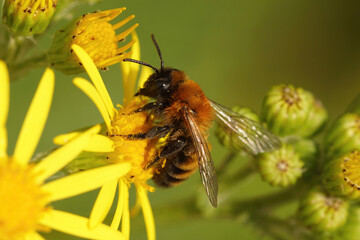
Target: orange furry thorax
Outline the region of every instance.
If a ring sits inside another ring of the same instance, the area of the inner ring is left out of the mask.
[[[181,111],[184,107],[188,107],[190,109],[195,113],[196,121],[198,125],[202,131],[207,131],[210,126],[214,116],[213,108],[211,106],[209,101],[200,87],[197,83],[189,79],[187,79],[184,73],[179,72],[183,74],[182,76],[183,82],[178,78],[172,79],[178,82],[178,86],[176,90],[171,97],[171,104],[166,110],[166,115],[167,121],[179,120],[183,117]]]

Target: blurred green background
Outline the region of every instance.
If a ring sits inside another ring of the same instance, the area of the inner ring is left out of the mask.
[[[200,84],[208,97],[229,107],[236,104],[250,107],[259,113],[263,97],[274,84],[287,83],[310,90],[325,104],[332,119],[337,117],[360,91],[360,20],[359,16],[360,2],[356,0],[339,1],[281,0],[230,0],[216,1],[212,0],[154,1],[143,0],[121,1],[105,0],[92,6],[82,7],[78,11],[79,15],[96,10],[104,10],[126,6],[127,10],[121,15],[118,21],[131,14],[136,14],[136,20],[140,25],[138,29],[142,53],[142,59],[158,67],[159,60],[149,34],[154,33],[162,50],[165,64],[186,71],[191,78]],[[169,189],[157,189],[155,193],[149,194],[155,216],[158,239],[269,239],[257,232],[257,227],[239,220],[199,217],[187,219],[173,217],[160,209],[165,205],[174,204],[197,191],[201,184],[198,174],[178,187]],[[94,105],[83,93],[71,84],[72,78],[56,71],[56,83],[54,99],[48,121],[37,151],[41,152],[53,147],[52,138],[59,134],[100,122],[101,117]],[[44,69],[35,69],[26,76],[11,84],[11,101],[8,125],[9,139],[9,154],[13,152],[14,145],[28,106]],[[55,203],[55,207],[88,216],[97,191],[71,199]],[[114,103],[121,103],[123,94],[119,68],[116,64],[109,71],[101,72]],[[246,198],[274,190],[256,176],[249,179],[239,187],[239,197]],[[131,222],[131,239],[145,239],[146,235],[141,214]],[[217,143],[215,137],[210,137],[213,148],[212,153],[215,164],[226,154],[226,150]],[[43,38],[38,47],[44,50],[48,48],[52,40],[50,34]],[[77,239],[56,233],[51,233],[47,239]],[[52,26],[51,34],[67,22]]]

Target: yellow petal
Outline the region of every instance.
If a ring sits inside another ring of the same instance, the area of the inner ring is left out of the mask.
[[[69,132],[71,133],[62,134],[57,136],[53,139],[53,143],[57,145],[63,145],[69,142],[80,134],[82,133],[80,132]]]
[[[122,217],[125,200],[125,188],[127,188],[127,186],[122,179],[119,179],[118,186],[118,201],[115,213],[110,227],[117,230],[120,224],[121,219]]]
[[[147,232],[147,239],[150,240],[155,240],[155,224],[153,214],[149,200],[147,195],[147,191],[142,187],[141,186],[137,186],[137,191],[138,197],[140,201],[144,217],[145,224]]]
[[[40,220],[41,224],[56,230],[80,237],[88,239],[121,240],[125,240],[124,235],[120,232],[114,230],[107,226],[103,224],[98,225],[95,229],[89,229],[87,225],[88,219],[80,216],[65,212],[52,209]]]
[[[34,171],[38,172],[39,174],[37,178],[37,182],[40,183],[55,173],[66,165],[72,160],[79,154],[83,151],[83,149],[88,142],[91,136],[92,135],[100,131],[101,128],[99,124],[94,126],[83,133],[67,144],[53,152],[41,161],[34,167]]]
[[[102,79],[95,65],[91,59],[85,51],[79,46],[75,44],[71,46],[77,56],[91,79],[94,85],[102,99],[106,107],[108,113],[111,119],[113,119],[114,115],[115,115],[114,106],[108,92]]]
[[[117,180],[113,180],[103,185],[98,195],[90,215],[89,224],[89,228],[93,228],[97,226],[104,220],[110,209],[113,202],[114,198],[116,192]]]
[[[6,123],[8,114],[9,104],[9,77],[7,68],[5,62],[1,61],[0,62],[0,159],[5,159],[6,155],[7,145],[7,138]]]
[[[138,85],[138,88],[142,88],[145,82],[146,82],[150,75],[154,73],[154,72],[151,68],[144,66],[142,66],[141,69]]]
[[[84,148],[84,151],[95,152],[100,152],[104,153],[109,152],[113,152],[114,150],[114,144],[112,140],[106,136],[99,134],[93,134],[90,139]],[[59,145],[63,145],[73,139],[81,133],[79,132],[70,132],[72,133],[63,134],[58,136],[53,139],[54,144]]]
[[[50,109],[54,88],[54,73],[51,69],[47,68],[44,73],[28,111],[21,129],[16,145],[13,156],[14,160],[23,165],[27,164],[34,152],[39,140],[46,122],[48,114]]]
[[[100,94],[91,83],[86,80],[82,78],[76,77],[78,78],[74,78],[73,83],[76,86],[80,89],[91,99],[98,109],[103,118],[105,123],[108,128],[108,130],[111,126],[111,116],[109,113],[105,103],[101,97]]]
[[[31,232],[27,233],[24,240],[45,240],[45,238],[44,238],[39,234],[36,232]]]
[[[139,212],[141,208],[141,204],[139,196],[138,198],[137,196],[135,204],[131,207],[130,211],[130,215],[131,217],[135,217]]]
[[[119,163],[93,169],[78,173],[47,183],[43,185],[42,190],[49,193],[49,201],[51,202],[67,198],[98,188],[112,180],[116,180],[124,175],[128,173],[131,168],[131,163]]]
[[[93,135],[87,145],[85,146],[84,151],[95,152],[113,152],[114,150],[114,144],[112,140],[106,136],[98,134],[97,135]]]
[[[126,106],[130,103],[133,98],[134,94],[135,86],[139,71],[140,65],[135,63],[127,62],[120,62],[122,69],[123,75],[122,73],[123,78],[124,94],[124,101],[123,105]],[[136,41],[133,45],[131,49],[132,53],[131,58],[135,59],[136,60],[140,60],[140,47],[138,35],[137,36],[136,31],[134,31],[130,34],[132,34],[132,39]]]
[[[126,186],[124,193],[124,197],[123,197],[125,201],[124,204],[122,220],[121,225],[121,231],[127,239],[129,239],[130,233],[130,221],[129,204],[129,190]]]

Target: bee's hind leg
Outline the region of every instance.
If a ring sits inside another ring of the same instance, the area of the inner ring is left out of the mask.
[[[146,170],[147,169],[155,165],[160,160],[171,156],[181,151],[185,147],[186,143],[186,139],[181,137],[180,138],[168,142],[160,151],[159,155],[158,155],[146,166]]]

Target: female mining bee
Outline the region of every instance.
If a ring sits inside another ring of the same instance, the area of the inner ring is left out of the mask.
[[[152,68],[155,72],[147,80],[144,85],[135,95],[148,97],[151,101],[133,113],[147,111],[154,115],[159,124],[147,132],[128,135],[129,139],[149,139],[166,137],[165,144],[160,149],[146,168],[154,166],[156,169],[153,179],[158,186],[168,187],[176,185],[184,181],[199,168],[201,179],[211,204],[216,208],[218,189],[217,180],[214,166],[206,138],[209,129],[213,120],[216,119],[226,132],[230,135],[234,145],[243,149],[253,155],[275,149],[280,145],[279,139],[259,124],[222,106],[207,98],[198,84],[188,78],[184,72],[173,68],[164,67],[164,63],[160,49],[153,35],[151,37],[161,61],[161,67],[158,69],[145,62],[132,59],[126,59],[122,61],[137,63]]]

